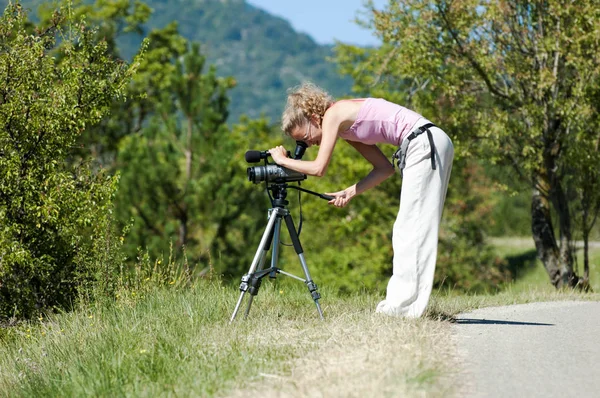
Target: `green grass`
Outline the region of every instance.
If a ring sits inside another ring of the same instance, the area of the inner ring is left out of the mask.
[[[541,266],[534,264],[532,269],[523,268],[519,278],[496,294],[472,295],[449,291],[434,291],[426,316],[419,319],[396,319],[373,313],[384,292],[340,295],[333,286],[320,286],[326,321],[320,321],[307,289],[299,282],[284,278],[264,282],[247,320],[243,320],[243,307],[233,325],[228,322],[239,294],[235,286],[223,285],[218,281],[202,281],[192,288],[158,288],[145,293],[123,292],[116,302],[90,305],[69,313],[57,314],[26,323],[0,328],[0,396],[50,397],[89,396],[234,396],[261,394],[265,396],[451,396],[456,393],[457,365],[452,336],[453,315],[481,307],[556,300],[600,300],[600,295],[565,291],[557,292],[549,284]],[[499,247],[505,255],[527,261],[529,247]],[[592,276],[593,288],[598,291],[598,269],[594,266]],[[597,265],[599,253],[594,252],[593,258]]]
[[[427,338],[423,331],[428,320],[411,322],[374,315],[372,310],[380,297],[368,294],[340,297],[333,292],[322,288],[322,302],[327,318],[324,322],[318,319],[316,309],[306,288],[300,283],[265,283],[255,301],[248,319],[244,321],[242,312],[233,324],[228,323],[238,295],[237,289],[214,282],[204,282],[186,290],[164,289],[151,292],[142,297],[120,297],[116,303],[92,306],[69,313],[60,314],[0,330],[0,396],[59,397],[78,396],[216,396],[233,394],[240,389],[244,390],[272,375],[284,378],[293,371],[298,372],[297,361],[307,358],[340,360],[345,355],[356,353],[348,350],[347,343],[360,348],[360,353],[372,352],[375,358],[386,355],[389,341],[404,341],[399,365],[388,371],[387,366],[393,358],[376,366],[385,366],[381,371],[387,381],[381,386],[408,392],[433,388],[431,380],[445,371],[437,359],[423,360],[424,353],[433,351],[419,348],[412,352],[413,345],[441,344]],[[310,375],[314,367],[309,363],[304,371]],[[357,368],[357,377],[363,373],[361,368]],[[328,381],[335,377],[329,373]],[[343,386],[345,378],[338,381]]]
[[[505,288],[515,292],[527,291],[534,289],[539,291],[550,292],[555,291],[554,287],[550,284],[548,276],[542,263],[538,258],[532,238],[513,239],[509,238],[508,239],[496,238],[491,241],[496,250],[497,255],[508,260],[511,268],[516,277],[511,283],[507,284]],[[590,283],[593,291],[600,292],[600,247],[590,248],[589,254],[590,258]],[[577,267],[576,272],[579,276],[583,276],[583,252],[581,248],[577,252]]]

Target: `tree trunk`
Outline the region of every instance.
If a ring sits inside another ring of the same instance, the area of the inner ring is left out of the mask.
[[[579,279],[576,275],[573,269],[574,259],[573,254],[575,249],[572,243],[572,236],[571,217],[568,200],[563,188],[561,180],[556,176],[554,172],[549,173],[550,188],[549,195],[554,208],[557,214],[559,225],[559,252],[561,281],[560,285],[573,287],[577,285]],[[548,161],[548,166],[547,170],[555,170],[554,158]]]
[[[187,194],[187,189],[191,181],[192,177],[193,149],[192,150],[193,119],[188,115],[187,120],[186,143],[185,147],[186,169],[185,167],[186,178],[184,188],[184,198],[181,205],[181,209],[182,213],[179,219],[180,224],[179,229],[179,246],[182,247],[187,245],[188,229],[188,207],[185,198],[185,194]]]
[[[570,235],[562,230],[564,228],[569,225],[568,212],[559,215],[565,219],[561,220],[561,248],[557,243],[554,232],[551,215],[551,202],[549,199],[549,193],[553,191],[550,185],[548,174],[544,171],[538,171],[533,177],[534,185],[532,195],[532,205],[531,209],[532,221],[532,233],[538,256],[542,262],[549,276],[551,283],[557,288],[576,285],[577,279],[574,275],[572,265],[572,257],[568,240]],[[561,201],[560,193],[551,201],[559,205]]]
[[[584,249],[584,269],[583,278],[581,282],[582,287],[584,291],[588,291],[590,289],[589,278],[589,251],[588,253],[589,247],[589,234],[586,230],[583,237]]]

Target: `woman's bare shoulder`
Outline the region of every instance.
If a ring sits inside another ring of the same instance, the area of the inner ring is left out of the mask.
[[[348,99],[340,100],[336,102],[326,111],[325,116],[326,118],[331,119],[337,121],[339,125],[352,124],[356,119],[359,111],[361,107],[366,99],[362,98],[357,99]]]

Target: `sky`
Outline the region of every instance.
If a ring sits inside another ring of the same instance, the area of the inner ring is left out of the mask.
[[[360,11],[365,11],[364,0],[247,0],[248,3],[269,13],[288,20],[296,31],[308,34],[319,44],[334,44],[335,39],[347,44],[352,44],[361,46],[378,45],[379,41],[370,31],[359,26],[353,20],[358,16]],[[377,9],[381,9],[389,0],[374,0],[374,4]]]

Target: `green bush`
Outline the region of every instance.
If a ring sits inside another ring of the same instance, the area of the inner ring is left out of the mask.
[[[0,318],[31,316],[37,312],[57,307],[68,307],[93,289],[110,287],[115,273],[104,268],[118,266],[118,239],[112,239],[111,228],[112,199],[116,186],[116,179],[101,172],[92,172],[87,164],[74,165],[66,160],[80,133],[89,125],[98,122],[114,99],[119,97],[132,69],[107,57],[107,43],[94,41],[94,33],[83,24],[68,21],[57,11],[47,28],[32,30],[20,5],[8,6],[0,21],[0,122],[3,127],[0,131]]]

